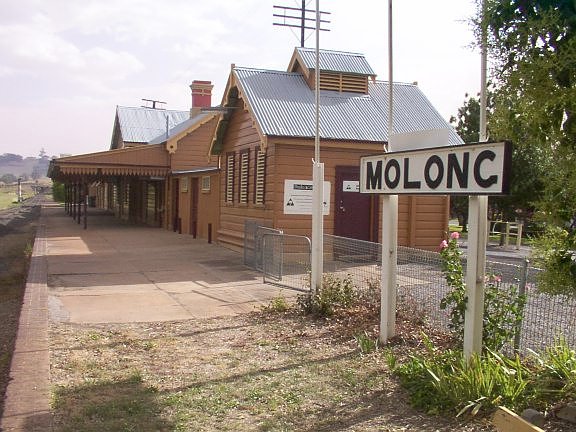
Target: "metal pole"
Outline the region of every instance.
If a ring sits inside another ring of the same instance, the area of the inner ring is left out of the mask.
[[[320,162],[320,141],[319,134],[320,112],[320,71],[319,44],[320,22],[319,0],[316,0],[316,39],[315,90],[315,150],[313,164],[313,200],[312,221],[311,288],[312,292],[316,291],[321,288],[323,269],[323,192],[324,166]]]
[[[306,0],[302,0],[301,5],[301,33],[300,37],[301,43],[301,47],[304,47],[305,41],[305,23],[306,13],[305,9],[306,5]]]
[[[466,293],[468,300],[465,316],[464,331],[464,353],[467,359],[474,353],[480,354],[482,350],[483,318],[484,308],[484,284],[486,257],[487,221],[488,196],[474,196],[469,198],[469,228],[466,286]],[[480,142],[485,142],[487,138],[486,104],[487,36],[485,20],[485,0],[483,0],[482,8],[481,76],[480,117],[479,133]]]
[[[382,195],[382,254],[381,277],[381,302],[380,333],[379,338],[380,342],[385,343],[395,335],[396,307],[397,241],[398,215],[398,195]],[[388,1],[388,30],[389,80],[388,117],[388,147],[385,151],[391,152],[391,138],[394,130],[393,117],[393,46],[392,29],[393,15],[392,0]]]
[[[519,284],[518,295],[519,297],[524,296],[526,292],[526,287],[528,274],[528,270],[529,260],[524,258],[523,264],[521,268],[521,275]],[[514,348],[517,352],[520,347],[521,338],[522,320],[516,327],[515,329],[514,344]]]

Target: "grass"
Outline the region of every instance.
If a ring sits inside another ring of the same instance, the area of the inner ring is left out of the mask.
[[[152,323],[101,326],[54,324],[50,333],[52,360],[53,400],[55,431],[131,430],[204,431],[323,431],[352,429],[358,431],[386,430],[391,431],[409,430],[433,431],[438,430],[481,431],[481,427],[462,428],[459,420],[436,417],[424,418],[405,403],[406,398],[389,373],[384,350],[361,349],[355,335],[361,334],[367,340],[374,337],[372,321],[356,322],[353,316],[342,316],[319,320],[291,312],[280,313],[267,310],[236,317],[166,323]]]
[[[0,209],[3,209],[19,205],[17,201],[17,186],[2,186],[0,189]],[[22,186],[22,194],[24,199],[33,196],[33,192],[30,186],[26,184]]]

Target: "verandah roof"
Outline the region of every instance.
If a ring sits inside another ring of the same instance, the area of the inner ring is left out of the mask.
[[[49,176],[56,179],[68,176],[84,175],[93,176],[121,175],[132,176],[167,176],[170,171],[169,156],[163,145],[150,145],[146,146],[129,148],[65,157],[52,160],[49,169]]]

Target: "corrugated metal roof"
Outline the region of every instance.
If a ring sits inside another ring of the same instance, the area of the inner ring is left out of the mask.
[[[117,114],[123,142],[147,143],[151,140],[166,132],[166,119],[168,116],[168,127],[172,128],[177,125],[188,119],[190,115],[189,111],[162,110],[140,107],[127,107],[117,106]]]
[[[314,93],[308,86],[301,74],[275,71],[243,68],[234,68],[235,73],[242,91],[246,96],[263,133],[270,136],[313,137],[315,133],[315,118]],[[387,122],[387,108],[388,82],[369,82],[369,95],[328,91],[320,91],[320,135],[322,139],[388,142]],[[455,145],[464,143],[452,127],[444,120],[416,85],[395,83],[394,88],[394,133],[401,133],[432,129],[449,129],[449,144]]]
[[[205,119],[214,115],[213,113],[203,112],[197,115],[192,118],[189,118],[177,124],[173,127],[168,130],[168,136],[166,135],[165,124],[166,120],[164,118],[164,130],[160,134],[149,141],[148,144],[157,144],[165,142],[169,139],[179,134],[195,124],[204,121]]]
[[[363,54],[336,51],[320,50],[320,62],[319,66],[321,71],[326,71],[365,75],[376,75],[368,63]],[[315,49],[300,47],[295,49],[302,60],[307,69],[316,69],[316,58]]]

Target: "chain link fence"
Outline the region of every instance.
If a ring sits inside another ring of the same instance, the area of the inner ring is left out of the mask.
[[[485,273],[499,277],[498,288],[502,290],[514,290],[518,293],[525,293],[526,301],[523,320],[514,344],[522,352],[532,349],[537,351],[551,345],[559,338],[564,338],[570,347],[576,348],[576,300],[565,296],[544,294],[537,291],[537,275],[539,270],[529,266],[527,262],[520,264],[511,264],[487,260]],[[439,253],[398,246],[397,259],[397,307],[399,313],[416,314],[430,325],[445,331],[449,330],[449,311],[440,309],[440,301],[450,291],[441,269],[441,257]],[[289,236],[267,230],[262,231],[258,245],[265,281],[301,291],[308,291],[310,287],[310,239],[302,236]],[[329,235],[324,235],[324,272],[341,278],[349,277],[359,289],[379,287],[381,274],[381,244]],[[462,264],[466,270],[466,258]]]

